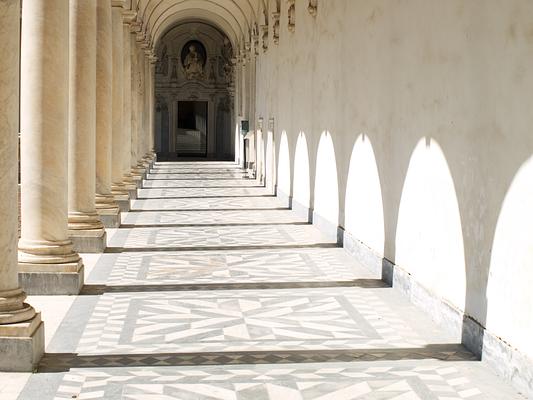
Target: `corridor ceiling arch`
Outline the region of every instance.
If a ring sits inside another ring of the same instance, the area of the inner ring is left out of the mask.
[[[219,15],[204,10],[194,9],[188,9],[176,13],[168,17],[153,33],[153,40],[154,48],[157,48],[161,39],[176,26],[179,25],[190,22],[201,22],[215,27],[225,34],[230,41],[234,49],[238,49],[239,38],[243,37],[239,31],[235,31],[234,27],[225,19]],[[200,13],[204,17],[197,17]]]
[[[253,24],[257,19],[257,11],[259,7],[260,0],[130,0],[130,6],[132,11],[136,12],[137,21],[141,27],[142,33],[153,46],[169,28],[181,22],[194,19],[211,23],[226,32],[235,48],[239,40],[245,37]]]

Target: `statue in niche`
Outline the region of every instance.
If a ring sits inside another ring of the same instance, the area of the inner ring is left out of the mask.
[[[204,77],[204,69],[206,61],[206,53],[205,49],[201,43],[197,41],[189,41],[184,47],[182,51],[182,63],[185,73],[185,75],[188,80],[201,79]]]

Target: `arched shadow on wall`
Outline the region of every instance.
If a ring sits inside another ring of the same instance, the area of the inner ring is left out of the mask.
[[[458,201],[454,182],[445,156],[439,144],[433,139],[421,139],[412,153],[402,192],[397,221],[395,263],[411,276],[422,287],[410,288],[411,299],[432,313],[437,322],[446,323],[446,319],[452,317],[441,313],[442,309],[432,310],[431,296],[437,295],[453,308],[463,310],[465,304],[466,278],[463,233]],[[460,333],[460,321],[456,321],[455,333]]]
[[[372,250],[379,256],[383,258],[385,238],[382,189],[377,165],[372,143],[366,135],[362,134],[357,139],[353,146],[347,180],[345,200],[345,220],[344,225],[346,232]]]
[[[495,229],[487,286],[487,318],[486,327],[488,331],[503,339],[513,347],[518,349],[529,357],[533,357],[533,343],[531,339],[533,335],[533,299],[531,289],[533,285],[533,270],[532,266],[533,252],[533,156],[523,163],[514,177],[503,200],[501,209]]]
[[[278,194],[282,199],[288,203],[291,193],[291,163],[288,138],[285,130],[281,133],[278,161],[277,182]]]
[[[275,176],[276,172],[275,163],[275,148],[274,133],[269,130],[267,134],[266,144],[265,175],[265,184],[270,193],[274,194],[275,183],[276,181]]]
[[[264,138],[263,131],[259,129],[256,131],[257,145],[256,143],[257,148],[256,153],[257,153],[256,160],[256,170],[257,178],[262,185],[265,181],[265,174],[266,170],[265,165],[265,142]]]
[[[326,235],[336,238],[339,221],[339,189],[336,159],[333,141],[331,134],[326,131],[322,133],[318,147],[316,159],[317,160],[315,178],[313,222],[323,230]]]
[[[313,218],[309,216],[310,204],[310,180],[309,155],[306,136],[304,132],[300,132],[296,144],[294,160],[293,196],[293,207],[296,211],[306,213],[308,218]]]

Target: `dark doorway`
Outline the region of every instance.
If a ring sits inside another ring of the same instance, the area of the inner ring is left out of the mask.
[[[178,125],[176,141],[176,149],[178,156],[197,157],[207,157],[207,151],[208,117],[208,103],[205,101],[178,101]]]

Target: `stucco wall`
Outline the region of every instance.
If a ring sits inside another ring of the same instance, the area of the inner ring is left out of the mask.
[[[521,352],[533,358],[533,292],[533,160],[533,1],[523,0],[320,0],[317,17],[310,16],[306,1],[296,1],[296,32],[287,31],[287,2],[281,1],[280,45],[273,44],[271,31],[268,52],[260,52],[256,62],[256,118],[275,118],[275,159],[284,164],[278,168],[278,188],[288,192],[287,177],[309,173],[309,186],[298,184],[295,198],[307,200],[307,190],[310,196],[309,205],[322,217],[346,229],[350,234],[412,275],[417,282],[456,309],[462,311]],[[335,160],[327,149],[319,148],[323,135],[331,135]],[[296,149],[298,138],[305,135],[309,161]],[[329,182],[328,190],[315,195],[316,176],[323,182]],[[280,143],[287,143],[290,167],[286,166],[285,148],[280,150]],[[331,179],[337,183],[339,193],[331,193]],[[287,133],[287,140],[280,141],[282,131]],[[303,165],[295,165],[294,159],[303,160]],[[316,165],[326,166],[317,174]]]

